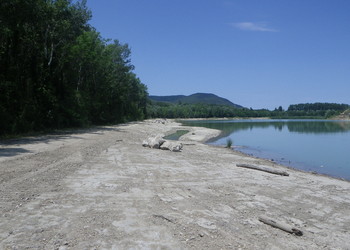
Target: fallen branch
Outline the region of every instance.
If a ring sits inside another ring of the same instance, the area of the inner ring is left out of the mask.
[[[278,170],[272,169],[265,167],[261,166],[257,166],[249,164],[236,164],[237,167],[239,167],[251,169],[267,172],[273,174],[285,176],[289,176],[289,174],[287,172]]]
[[[158,218],[160,218],[167,221],[171,223],[175,223],[170,219],[169,219],[162,215],[158,215],[154,214],[153,217]]]
[[[271,226],[282,230],[289,233],[294,234],[298,236],[302,236],[303,234],[304,233],[300,230],[291,226],[281,222],[277,222],[272,219],[269,218],[265,216],[261,216],[259,217],[259,221],[260,221]]]

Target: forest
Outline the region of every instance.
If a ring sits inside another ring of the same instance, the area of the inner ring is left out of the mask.
[[[134,67],[131,63],[130,58],[131,52],[127,44],[122,44],[117,40],[112,41],[101,37],[98,31],[88,23],[91,13],[86,6],[86,1],[54,0],[13,0],[0,2],[0,135],[22,133],[41,130],[115,123],[146,118],[146,108],[148,95],[146,87],[133,72]]]
[[[273,110],[263,109],[240,108],[224,105],[219,105],[199,103],[195,104],[173,104],[171,103],[150,101],[147,108],[148,116],[152,118],[162,117],[165,118],[212,118],[235,117],[245,118],[250,117],[266,117],[278,119],[291,119],[295,118],[306,119],[326,119],[339,114],[343,111],[350,108],[350,106],[346,104],[325,103],[301,104],[290,105],[288,109],[284,111],[281,106]]]

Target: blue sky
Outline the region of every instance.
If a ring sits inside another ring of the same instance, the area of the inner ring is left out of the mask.
[[[350,0],[98,0],[88,0],[87,4],[93,16],[90,22],[104,38],[118,39],[120,42],[129,44],[132,52],[131,60],[135,67],[135,73],[148,87],[149,95],[187,95],[199,92],[219,95],[245,107],[274,109],[280,105],[287,109],[290,104],[310,102],[323,102],[350,103]]]

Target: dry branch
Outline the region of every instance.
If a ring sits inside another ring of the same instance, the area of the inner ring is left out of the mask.
[[[300,230],[291,226],[281,222],[277,222],[272,219],[269,218],[265,216],[260,216],[258,220],[273,227],[278,228],[286,232],[297,235],[298,236],[302,236],[303,234],[304,233]]]
[[[167,221],[171,223],[174,223],[174,221],[162,215],[158,215],[154,214],[153,217],[158,218],[160,218]]]
[[[273,174],[285,176],[289,176],[289,174],[287,172],[278,170],[272,169],[265,167],[261,166],[257,166],[249,164],[236,164],[237,167],[239,167],[251,169],[267,172]]]

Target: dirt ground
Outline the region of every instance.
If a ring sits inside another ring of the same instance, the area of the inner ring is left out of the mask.
[[[228,149],[202,144],[206,139],[218,135],[218,131],[201,128],[187,128],[191,132],[180,139],[184,145],[182,152],[173,152],[141,147],[143,140],[160,133],[168,134],[177,130],[180,125],[172,121],[162,124],[152,120],[143,122],[78,131],[12,140],[0,143],[0,249],[216,249],[350,249],[350,182],[288,169],[268,161],[246,156]],[[262,223],[257,219],[263,215],[303,230],[303,236],[297,236]],[[281,176],[259,171],[235,167],[237,163],[248,163],[287,171],[291,176]]]

